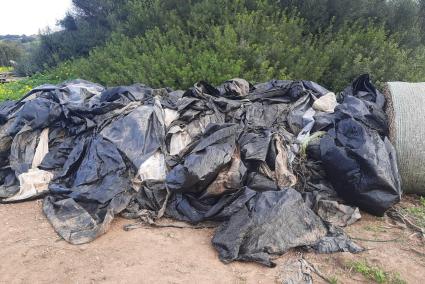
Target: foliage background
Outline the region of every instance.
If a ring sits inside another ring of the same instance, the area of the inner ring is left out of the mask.
[[[20,56],[16,71],[23,76],[33,75],[32,79],[11,90],[3,91],[3,96],[18,96],[28,86],[47,81],[52,82],[80,77],[107,85],[130,84],[140,82],[156,87],[187,88],[197,81],[206,80],[216,84],[233,77],[242,77],[254,82],[276,79],[304,79],[316,81],[333,90],[339,91],[360,73],[369,72],[379,85],[386,81],[400,80],[413,81],[425,81],[425,0],[233,0],[127,0],[123,1],[105,0],[73,0],[74,7],[60,23],[62,31],[42,34],[31,50]]]

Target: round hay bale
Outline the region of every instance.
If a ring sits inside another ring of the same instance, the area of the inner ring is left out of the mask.
[[[390,139],[396,150],[399,169],[402,181],[402,187],[405,193],[412,193],[425,194],[425,83],[388,82],[386,86],[384,93],[387,100],[386,110],[390,124]]]

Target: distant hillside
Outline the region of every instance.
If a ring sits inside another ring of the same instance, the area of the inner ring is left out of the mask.
[[[29,36],[25,35],[0,35],[0,66],[9,66],[16,65],[12,62],[18,62],[24,57],[26,57],[33,52],[34,49],[36,49],[40,41],[40,37],[37,35],[33,35]]]
[[[0,41],[9,41],[21,43],[26,43],[34,41],[38,39],[38,35],[29,35],[31,36],[23,35],[11,35],[7,34],[9,35],[0,35]]]

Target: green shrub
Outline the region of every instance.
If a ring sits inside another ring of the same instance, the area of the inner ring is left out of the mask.
[[[345,0],[340,3],[336,0],[304,1],[241,0],[233,1],[219,0],[215,1],[201,0],[182,1],[178,0],[132,0],[120,2],[109,0],[79,0],[74,2],[81,6],[78,15],[68,15],[61,23],[66,30],[41,37],[41,45],[17,68],[24,74],[30,74],[44,68],[59,65],[45,74],[62,78],[78,77],[108,85],[132,84],[138,82],[157,87],[187,88],[197,81],[206,80],[216,85],[232,77],[242,77],[254,83],[272,79],[304,79],[316,81],[335,91],[339,91],[361,73],[369,72],[378,86],[390,80],[425,81],[425,46],[411,36],[411,30],[400,31],[397,22],[404,27],[413,26],[412,19],[404,19],[394,7],[404,7],[405,13],[416,19],[419,6],[410,0],[374,1],[363,0],[358,2]],[[369,9],[370,5],[382,8],[385,13],[397,15],[399,21],[387,20],[385,15]],[[306,16],[326,10],[326,15],[314,19]],[[407,48],[405,44],[398,43],[417,41],[413,48]],[[420,21],[415,21],[415,33],[421,26]],[[359,11],[359,16],[354,15],[352,11]],[[82,55],[88,56],[73,59]]]
[[[288,16],[278,10],[264,17],[265,13],[270,13],[264,9],[253,11],[244,10],[234,16],[233,24],[211,26],[206,36],[198,37],[186,33],[176,25],[163,33],[158,27],[146,32],[145,36],[131,39],[127,37],[115,35],[105,47],[94,49],[87,58],[64,63],[53,72],[61,74],[66,73],[74,76],[87,78],[107,85],[126,84],[141,82],[157,87],[162,86],[169,86],[177,88],[187,88],[197,81],[202,79],[218,84],[232,77],[243,77],[254,82],[268,80],[273,77],[280,78],[303,78],[316,80],[320,79],[326,67],[328,60],[327,56],[322,56],[322,51],[315,47],[315,41],[312,36],[304,35],[304,21],[294,16]]]
[[[17,44],[13,42],[4,41],[0,41],[0,66],[11,66],[11,61],[15,61],[19,60],[22,55],[22,51],[21,47]]]
[[[425,80],[425,48],[413,50],[400,48],[394,37],[388,35],[384,27],[375,27],[363,28],[359,25],[347,25],[336,34],[330,29],[315,37],[305,32],[305,21],[294,15],[288,15],[280,11],[270,12],[267,7],[253,11],[243,10],[233,16],[233,23],[211,26],[203,37],[185,33],[179,26],[171,27],[164,33],[158,28],[147,31],[145,35],[133,38],[115,34],[105,47],[94,48],[88,57],[61,64],[53,73],[62,77],[80,77],[108,85],[129,84],[140,82],[156,87],[170,86],[176,88],[186,88],[203,79],[216,84],[233,77],[241,77],[254,82],[265,81],[273,78],[284,79],[304,79],[316,81],[334,90],[340,90],[361,73],[371,73],[378,85],[391,80],[409,80],[414,81]]]
[[[331,39],[323,44],[323,48],[324,52],[330,59],[329,65],[321,82],[339,90],[345,86],[357,76],[362,73],[371,73],[378,86],[382,87],[384,82],[398,80],[414,81],[421,80],[425,80],[425,70],[423,52],[409,50],[401,48],[394,37],[388,35],[386,31],[383,27],[370,27],[365,29],[355,25],[347,25],[334,35],[330,35]],[[422,68],[418,66],[422,63]]]

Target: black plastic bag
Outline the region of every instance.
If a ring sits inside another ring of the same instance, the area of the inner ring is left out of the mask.
[[[271,267],[275,266],[271,259],[271,255],[280,255],[292,248],[300,246],[316,244],[322,237],[326,236],[327,230],[319,217],[310,209],[305,204],[300,193],[291,188],[288,188],[281,191],[269,191],[258,193],[239,211],[231,216],[229,221],[222,223],[217,230],[212,241],[219,254],[220,259],[226,263],[236,260],[249,261],[254,261],[265,265]]]
[[[340,196],[347,202],[358,206],[362,209],[370,213],[377,215],[382,216],[387,209],[396,203],[399,202],[402,194],[394,149],[386,137],[383,141],[377,132],[366,127],[352,118],[348,118],[337,122],[334,129],[330,130],[321,140],[320,146],[322,162],[327,173],[327,176]]]

